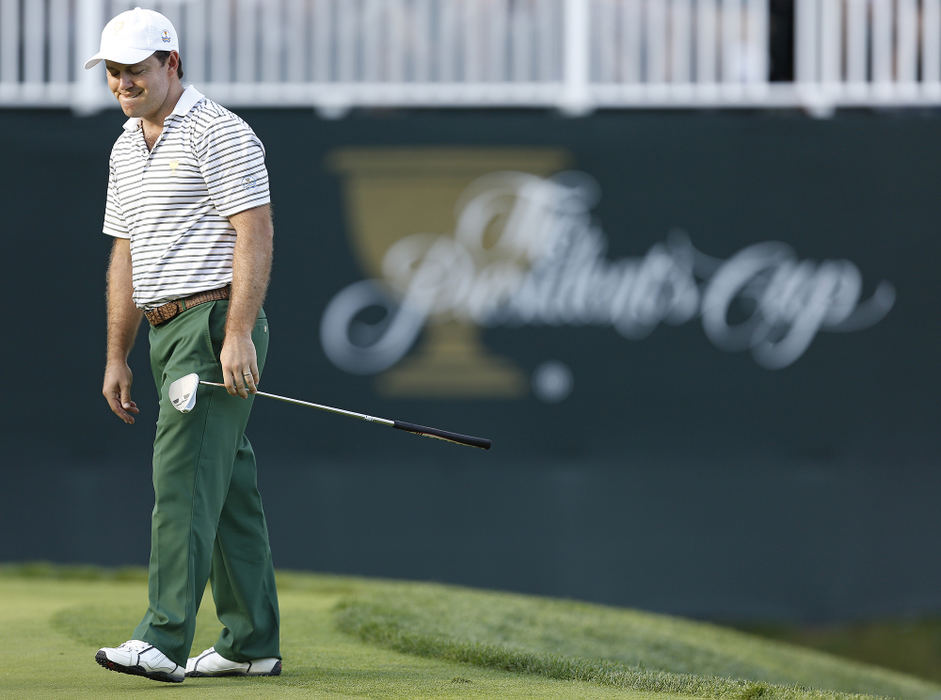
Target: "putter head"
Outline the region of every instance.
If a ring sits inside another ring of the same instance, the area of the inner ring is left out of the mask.
[[[191,373],[180,378],[172,382],[168,388],[168,397],[172,405],[178,410],[183,413],[190,412],[195,406],[199,381],[199,376],[195,373]]]

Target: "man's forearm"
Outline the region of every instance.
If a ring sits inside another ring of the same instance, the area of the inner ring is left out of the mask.
[[[234,334],[241,335],[250,334],[265,297],[270,277],[273,248],[273,226],[271,221],[270,208],[266,205],[229,217],[237,233],[233,262],[233,278],[226,327],[226,335]]]
[[[133,289],[129,241],[122,239],[116,239],[113,246],[107,275],[107,362],[125,362],[133,346],[142,317],[142,313],[134,304],[132,300]]]

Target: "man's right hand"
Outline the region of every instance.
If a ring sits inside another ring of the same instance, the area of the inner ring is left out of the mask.
[[[129,425],[135,422],[133,415],[139,414],[139,409],[131,399],[130,391],[133,379],[132,371],[125,361],[124,363],[113,363],[106,366],[102,392],[112,411],[119,419]]]

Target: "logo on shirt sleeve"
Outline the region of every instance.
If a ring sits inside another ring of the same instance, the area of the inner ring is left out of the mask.
[[[243,178],[242,183],[243,189],[250,191],[255,189],[258,185],[257,177],[253,175],[250,175]]]

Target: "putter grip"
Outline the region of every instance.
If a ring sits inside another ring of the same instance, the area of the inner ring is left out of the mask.
[[[491,440],[484,438],[466,435],[453,432],[407,422],[395,420],[392,425],[396,428],[424,436],[439,439],[464,445],[489,450],[491,446]]]

